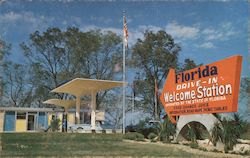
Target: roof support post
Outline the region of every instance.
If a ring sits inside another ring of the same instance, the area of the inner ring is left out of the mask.
[[[96,115],[95,117],[96,111],[96,92],[92,90],[91,93],[91,129],[94,130],[95,130],[95,129],[96,123],[95,125],[96,119]]]
[[[81,97],[80,96],[76,96],[76,121],[75,119],[76,123],[75,121],[76,124],[80,124],[80,109],[81,101]]]
[[[67,115],[68,113],[68,109],[70,109],[66,106],[65,108],[64,106],[65,112]]]

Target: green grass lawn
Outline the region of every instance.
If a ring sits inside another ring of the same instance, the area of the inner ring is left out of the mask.
[[[93,134],[59,133],[6,133],[1,134],[3,150],[0,154],[0,157],[11,157],[15,156],[22,157],[33,157],[40,156],[45,157],[52,156],[61,157],[102,156],[159,156],[168,157],[166,156],[175,157],[197,157],[197,155],[192,154],[173,147],[169,148],[156,144],[145,144],[131,143],[122,141],[122,135],[118,134]]]

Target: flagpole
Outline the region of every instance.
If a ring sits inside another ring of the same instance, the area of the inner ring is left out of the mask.
[[[126,51],[125,48],[126,50],[125,46],[126,48],[125,43],[126,45],[125,41],[125,37],[124,37],[123,38],[123,97],[122,102],[123,118],[123,134],[125,134],[125,94],[126,92],[125,87],[126,89],[125,84],[125,80],[126,80],[125,76],[126,78],[125,73],[126,73],[125,66],[125,56],[126,58],[125,54],[126,56],[125,51]],[[123,11],[123,28],[124,30],[125,20],[125,11]],[[123,33],[123,37],[124,35]]]

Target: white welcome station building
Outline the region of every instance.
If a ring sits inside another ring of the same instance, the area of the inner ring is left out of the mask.
[[[116,87],[120,87],[127,83],[124,82],[105,80],[88,79],[82,78],[76,78],[52,90],[51,92],[58,93],[63,93],[72,95],[76,97],[76,99],[74,100],[69,100],[51,99],[44,102],[46,104],[51,104],[60,106],[64,107],[65,111],[65,117],[68,123],[68,129],[75,130],[75,129],[79,130],[83,130],[85,132],[91,131],[95,131],[104,130],[98,125],[100,124],[96,124],[96,121],[104,121],[105,117],[105,113],[104,111],[100,111],[96,109],[96,97],[97,93],[103,91],[111,89]],[[91,97],[91,101],[83,101],[82,98],[84,96],[89,96]],[[72,113],[69,109],[73,107],[75,106],[75,113]],[[120,130],[116,130],[120,132],[122,131]]]

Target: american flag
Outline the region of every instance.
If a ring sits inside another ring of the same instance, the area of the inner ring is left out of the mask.
[[[124,36],[124,40],[127,48],[128,44],[128,30],[126,21],[126,17],[124,15],[124,24],[123,28]]]

